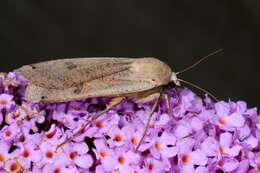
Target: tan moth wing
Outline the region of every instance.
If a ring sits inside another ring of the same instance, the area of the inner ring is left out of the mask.
[[[26,91],[26,98],[33,102],[63,102],[94,97],[115,96],[127,95],[133,93],[144,91],[166,84],[170,81],[171,69],[164,63],[154,58],[142,58],[138,59],[132,58],[75,58],[71,59],[63,59],[43,62],[30,65],[26,65],[14,71],[24,76],[29,82]]]

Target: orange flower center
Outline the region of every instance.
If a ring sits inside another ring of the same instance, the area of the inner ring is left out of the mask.
[[[19,165],[18,167],[17,163],[12,163],[10,166],[10,170],[13,172],[18,170],[19,169]]]
[[[158,143],[156,143],[155,146],[157,150],[160,150],[161,149],[161,145]]]
[[[182,158],[182,162],[186,164],[189,162],[189,156],[187,155],[183,155]]]
[[[151,163],[148,164],[148,169],[151,170],[155,169],[154,168],[154,165]]]
[[[115,137],[115,141],[118,142],[122,141],[123,139],[124,138],[120,135],[116,135]]]
[[[77,152],[75,151],[70,153],[70,158],[71,160],[75,160],[77,156]]]
[[[131,140],[131,142],[133,145],[137,145],[137,140],[134,136]]]
[[[0,162],[4,162],[5,160],[5,159],[4,155],[0,154]]]
[[[219,149],[221,153],[224,153],[225,151],[224,147],[222,145]]]
[[[108,155],[107,152],[103,151],[101,151],[100,154],[101,157],[106,157]]]
[[[122,156],[121,155],[118,159],[118,161],[120,164],[124,164],[125,162],[125,158]]]
[[[13,134],[12,133],[10,130],[6,130],[5,133],[6,136],[9,137]]]
[[[103,128],[104,126],[102,122],[97,122],[96,125],[97,128]]]
[[[52,151],[47,151],[46,154],[47,159],[48,158],[52,158],[54,154],[53,153]]]
[[[51,138],[55,135],[56,131],[55,129],[53,132],[50,132],[46,134],[47,139],[48,138]]]
[[[227,124],[226,123],[226,121],[224,117],[222,117],[219,119],[219,123],[223,125]]]
[[[56,168],[55,170],[54,168],[54,173],[61,173],[61,172],[60,168]]]
[[[7,103],[7,101],[5,100],[0,100],[0,105],[6,105]]]
[[[257,167],[257,170],[260,171],[260,163]]]
[[[19,137],[19,141],[22,142],[24,142],[26,138],[24,137],[26,136],[22,135]]]
[[[22,154],[24,158],[25,156],[25,158],[29,157],[30,154],[28,150],[24,150]]]

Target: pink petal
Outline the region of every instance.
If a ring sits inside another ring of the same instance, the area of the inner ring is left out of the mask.
[[[112,172],[115,168],[117,164],[115,161],[114,157],[106,157],[106,158],[101,160],[101,162],[103,166],[104,170]]]
[[[217,141],[212,137],[208,137],[202,144],[201,146],[202,150],[206,153],[207,156],[217,156],[219,151],[219,145]]]
[[[166,147],[166,145],[170,145],[168,144],[172,145],[175,145],[176,141],[176,137],[175,136],[170,134],[171,133],[163,132],[160,138],[160,143]]]
[[[170,120],[170,116],[168,114],[164,113],[160,115],[160,119],[157,121],[156,121],[155,125],[158,126],[162,126],[167,124]]]
[[[220,142],[221,146],[229,147],[232,141],[232,134],[227,132],[223,133],[221,133],[220,136]]]
[[[249,137],[245,140],[242,142],[250,146],[250,148],[254,148],[257,147],[259,141],[258,141],[256,137],[255,139],[255,137],[251,135],[250,137]]]
[[[234,157],[238,155],[242,147],[238,145],[235,146],[231,148],[225,148],[225,153],[226,153],[231,156]]]
[[[88,168],[92,166],[93,162],[93,160],[91,156],[87,154],[87,155],[78,156],[75,160],[76,165],[82,168]]]
[[[199,118],[195,117],[194,116],[191,120],[190,124],[193,130],[197,131],[202,129],[203,127],[203,123]]]
[[[230,115],[226,117],[227,124],[230,126],[237,127],[241,127],[243,126],[245,122],[245,118],[239,113],[235,113],[237,112],[233,113]]]
[[[180,123],[178,126],[177,124],[177,128],[176,128],[174,133],[177,138],[183,138],[189,135],[192,131],[191,127],[188,125],[188,122],[184,122]]]
[[[238,101],[237,104],[237,111],[241,113],[245,112],[247,110],[247,106],[246,102],[242,101]]]
[[[223,164],[222,167],[225,172],[229,172],[234,171],[237,167],[238,169],[239,163],[237,160],[233,159],[225,159]]]
[[[239,166],[236,173],[247,173],[247,171],[249,167],[249,161],[247,160],[242,160],[239,164]]]
[[[183,165],[183,167],[181,169],[181,173],[195,173],[195,170],[193,165],[191,164],[187,164],[189,165]]]
[[[73,150],[76,151],[78,152],[76,153],[83,154],[87,153],[89,149],[88,150],[88,145],[84,142],[80,142],[82,143],[75,143],[73,147]]]
[[[244,125],[243,127],[237,129],[238,131],[239,140],[242,141],[249,136],[251,131],[248,125]]]
[[[179,147],[179,153],[181,154],[188,153],[193,147],[195,143],[195,140],[193,138],[189,137],[185,138],[184,138],[177,141],[177,147]]]
[[[98,173],[106,173],[106,172],[102,165],[98,165],[97,167],[96,165],[95,172]]]
[[[191,162],[196,165],[202,165],[202,166],[206,165],[207,161],[208,161],[207,157],[204,151],[199,149],[197,150],[196,150],[192,152],[188,155],[190,155]]]
[[[230,107],[229,104],[223,101],[219,101],[221,102],[217,102],[215,105],[215,109],[218,115],[221,116],[227,116],[228,115],[230,111]]]
[[[161,150],[161,154],[165,157],[170,158],[176,156],[179,150],[179,148],[177,147],[166,147],[168,148],[163,148],[165,149]]]
[[[196,168],[195,173],[208,173],[209,172],[207,168],[203,166],[200,166]]]

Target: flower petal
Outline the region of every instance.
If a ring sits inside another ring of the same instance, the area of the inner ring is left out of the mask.
[[[197,150],[196,150],[190,153],[189,156],[190,154],[190,159],[193,164],[196,165],[202,165],[202,166],[206,165],[206,164],[208,160],[208,159],[204,151],[199,149]]]
[[[93,160],[91,156],[87,154],[86,155],[82,155],[77,157],[75,160],[76,165],[82,168],[88,168],[92,166],[93,162]]]
[[[245,122],[245,118],[239,113],[235,113],[237,112],[233,113],[230,115],[226,117],[227,124],[230,126],[237,127],[241,127],[243,126]]]

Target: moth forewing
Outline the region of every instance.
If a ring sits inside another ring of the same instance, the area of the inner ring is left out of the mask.
[[[50,61],[24,66],[14,71],[28,79],[28,86],[26,90],[26,99],[27,99],[33,102],[44,102],[48,103],[57,102],[63,102],[95,97],[107,97],[124,96],[135,93],[146,91],[170,83],[172,71],[169,66],[155,58],[136,58],[138,59],[130,58],[76,58],[74,59],[67,59]]]

